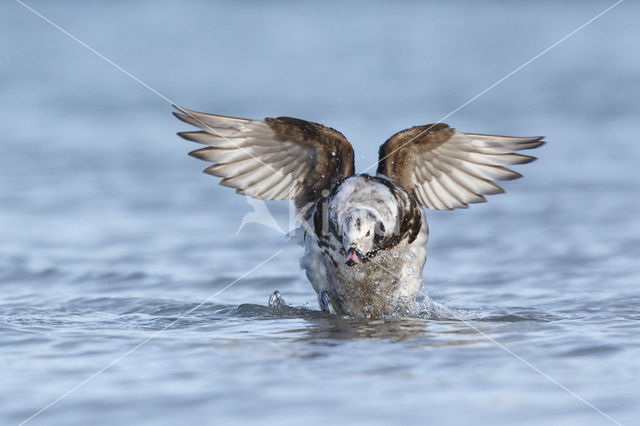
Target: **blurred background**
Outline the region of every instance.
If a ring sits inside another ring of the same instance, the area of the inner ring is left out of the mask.
[[[35,424],[308,423],[388,424],[394,422],[526,424],[607,424],[611,421],[546,379],[461,322],[445,316],[371,322],[333,318],[318,313],[315,295],[297,263],[303,250],[272,229],[251,223],[236,234],[242,216],[253,210],[246,200],[199,172],[207,165],[185,155],[197,147],[174,135],[187,127],[172,117],[170,104],[14,1],[0,4],[0,341],[1,423],[19,423],[279,250],[284,252],[122,361],[29,422]],[[549,144],[531,153],[541,160],[516,168],[525,178],[504,184],[507,193],[464,211],[427,213],[431,231],[424,282],[432,298],[462,313],[473,324],[623,424],[638,418],[640,239],[640,144],[639,4],[627,0],[444,121],[462,131],[522,136],[545,135]],[[375,172],[378,146],[397,130],[437,121],[614,3],[610,1],[522,2],[122,2],[38,1],[29,5],[175,103],[194,110],[251,118],[288,115],[321,123],[340,130],[355,147],[357,171]],[[292,307],[276,313],[267,307],[268,296],[277,288]],[[268,207],[284,229],[287,225],[288,204],[269,202]]]

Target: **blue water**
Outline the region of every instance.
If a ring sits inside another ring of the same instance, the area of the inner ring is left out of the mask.
[[[518,168],[526,178],[504,184],[507,192],[462,212],[427,212],[431,230],[424,280],[431,297],[443,306],[416,318],[367,321],[334,317],[318,312],[314,293],[297,263],[302,250],[273,229],[249,223],[236,235],[242,215],[253,210],[246,200],[199,172],[205,164],[184,155],[195,147],[174,135],[186,127],[170,116],[171,105],[13,1],[0,4],[0,262],[0,424],[19,424],[66,393],[27,425],[320,424],[526,424],[599,425],[613,422],[553,382],[552,378],[621,424],[637,424],[640,417],[640,143],[639,4],[628,0],[444,121],[465,132],[547,136],[548,144],[534,152],[541,160]],[[30,5],[176,103],[193,109],[254,118],[288,115],[321,122],[341,130],[354,145],[359,172],[376,162],[378,145],[399,129],[437,121],[614,2],[385,3],[373,2],[300,4],[283,2],[34,2]],[[283,228],[287,225],[287,203],[266,204]],[[269,308],[269,296],[277,288],[290,307]],[[280,254],[217,296],[211,297],[280,250]],[[107,365],[105,371],[68,393]]]

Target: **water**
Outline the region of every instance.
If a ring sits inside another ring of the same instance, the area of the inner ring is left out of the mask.
[[[430,296],[439,304],[421,317],[370,321],[334,317],[318,312],[313,291],[297,265],[301,250],[273,229],[249,223],[236,235],[242,216],[252,210],[247,201],[198,172],[205,165],[184,155],[194,147],[173,134],[186,128],[169,115],[170,105],[13,2],[3,2],[1,7],[0,280],[0,424],[18,424],[151,337],[155,337],[27,423],[32,425],[183,424],[610,424],[606,418],[495,343],[499,343],[624,425],[638,423],[640,364],[640,230],[639,107],[638,3],[626,2],[446,120],[460,130],[521,135],[546,135],[549,143],[535,153],[542,160],[518,168],[526,178],[505,184],[507,193],[466,211],[428,212],[431,233],[425,279]],[[323,5],[143,2],[93,4],[37,1],[29,4],[172,100],[189,108],[249,117],[290,115],[322,122],[341,130],[354,144],[360,172],[376,160],[377,146],[396,130],[437,120],[607,7],[609,2],[459,5],[442,4],[328,3]],[[282,228],[287,227],[286,203],[267,203]],[[210,297],[280,250],[280,254],[214,298]],[[267,300],[276,289],[289,306],[270,308]]]

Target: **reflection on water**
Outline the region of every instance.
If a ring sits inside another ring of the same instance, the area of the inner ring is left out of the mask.
[[[379,339],[383,339],[392,342],[399,342],[425,335],[426,331],[426,320],[414,319],[395,319],[363,320],[343,318],[331,318],[328,314],[326,318],[319,318],[307,319],[308,327],[303,330],[293,330],[283,331],[287,333],[294,333],[304,331],[303,336],[295,340],[302,342],[314,343],[344,340]]]
[[[436,346],[473,344],[487,341],[478,331],[489,334],[509,327],[509,323],[549,321],[560,320],[555,316],[542,314],[533,310],[523,312],[515,309],[513,314],[501,312],[488,315],[470,311],[450,309],[431,300],[428,305],[437,307],[437,311],[432,307],[412,317],[373,319],[362,319],[333,315],[314,308],[290,306],[285,304],[276,307],[252,304],[242,304],[237,306],[213,307],[204,307],[206,311],[213,312],[212,316],[205,314],[209,321],[213,321],[215,317],[252,319],[258,321],[270,320],[279,333],[298,342],[336,344],[342,340],[357,340],[380,339],[395,343],[409,340]],[[302,320],[303,327],[287,329],[288,320]],[[485,322],[497,324],[491,326]]]
[[[342,340],[353,340],[382,339],[394,343],[408,341],[414,346],[431,346],[464,345],[477,343],[483,340],[477,333],[464,324],[451,322],[438,322],[415,318],[364,320],[337,318],[307,320],[310,327],[303,330],[288,330],[283,333],[304,332],[304,336],[295,340],[315,344],[319,343],[326,344]]]

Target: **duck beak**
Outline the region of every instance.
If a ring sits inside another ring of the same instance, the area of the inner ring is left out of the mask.
[[[346,265],[351,267],[352,266],[361,263],[362,257],[362,255],[359,250],[358,250],[354,248],[349,248],[346,255],[345,262]]]

